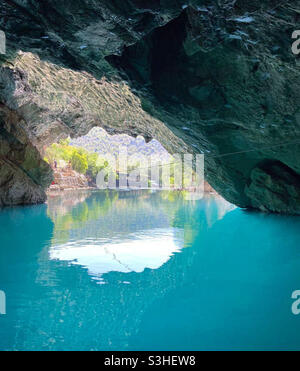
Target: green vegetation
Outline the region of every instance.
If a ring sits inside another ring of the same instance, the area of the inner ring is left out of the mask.
[[[100,171],[106,168],[110,167],[109,163],[106,159],[101,157],[99,154],[90,152],[82,148],[70,146],[70,141],[71,140],[67,139],[53,144],[47,149],[45,159],[49,164],[54,164],[55,160],[58,163],[63,163],[66,165],[71,164],[73,170],[81,174],[86,175],[94,179]]]
[[[53,199],[47,211],[48,215],[54,223],[53,240],[62,244],[67,243],[70,238],[70,231],[84,228],[88,222],[97,220],[102,217],[106,216],[118,201],[119,193],[107,191],[101,193],[101,198],[94,196],[90,193],[86,193],[82,201],[76,205],[72,205],[68,195],[62,200],[62,204],[58,206]],[[61,212],[55,212],[57,207]],[[71,198],[76,200],[76,195]],[[81,196],[77,194],[80,200]]]
[[[104,169],[108,171],[104,181],[108,181],[108,174],[117,166],[117,172],[116,177],[119,178],[119,172],[123,173],[116,163],[112,164],[117,154],[108,152],[107,154],[111,156],[111,160],[108,160],[104,153],[95,152],[97,147],[99,150],[103,149],[104,145],[100,145],[97,141],[97,145],[87,136],[79,139],[82,146],[75,146],[71,139],[62,140],[58,143],[53,143],[46,151],[46,155],[45,159],[52,167],[56,161],[59,168],[67,168],[71,165],[72,170],[84,175],[91,180],[95,182],[98,173]],[[153,144],[159,149],[156,153],[154,150],[147,155],[143,155],[144,159],[148,160],[148,166],[153,157],[157,159],[157,171],[158,179],[152,183],[150,179],[152,174],[150,170],[148,173],[149,178],[148,187],[157,186],[170,187],[176,189],[182,189],[182,184],[178,184],[178,179],[175,180],[175,173],[177,176],[181,173],[183,177],[182,168],[182,164],[173,160],[172,156],[167,153],[162,151],[158,142]],[[141,159],[137,156],[132,155],[128,157],[127,172],[129,176],[134,170],[145,167]],[[135,151],[144,147],[144,139],[143,143],[140,147],[136,146]],[[127,143],[127,148],[131,147]],[[107,136],[109,139],[114,137]],[[86,147],[91,149],[87,151]],[[154,157],[153,153],[157,154]]]
[[[87,157],[77,151],[73,153],[71,161],[73,169],[78,172],[82,174],[86,174],[88,167]]]

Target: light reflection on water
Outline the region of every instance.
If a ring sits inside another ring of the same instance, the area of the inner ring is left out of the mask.
[[[299,218],[245,212],[214,196],[197,201],[186,201],[183,194],[172,192],[95,192],[74,192],[51,198],[47,205],[0,210],[0,287],[7,295],[7,316],[0,316],[0,350],[201,350],[300,349],[300,319],[291,313],[291,293],[300,288]]]
[[[156,230],[149,230],[148,233],[129,235],[126,241],[116,241],[112,243],[99,240],[90,241],[80,240],[62,245],[52,246],[50,250],[50,258],[69,262],[75,265],[79,265],[87,269],[89,274],[94,279],[104,283],[102,275],[111,272],[117,272],[128,273],[132,272],[141,273],[147,268],[152,269],[158,269],[172,257],[175,253],[180,252],[181,248],[179,246],[182,241],[176,241],[171,230],[158,229]]]
[[[126,273],[135,272],[140,273],[147,269],[158,269],[170,259],[175,253],[179,253],[189,241],[184,239],[184,227],[174,226],[174,216],[179,206],[185,204],[192,210],[197,203],[191,196],[181,192],[171,192],[134,191],[130,192],[110,192],[102,193],[99,200],[99,192],[96,197],[90,192],[83,192],[76,200],[71,193],[63,198],[55,197],[49,201],[49,214],[55,223],[55,233],[49,253],[50,259],[68,262],[73,265],[78,265],[86,269],[91,278],[104,285],[103,275],[110,272],[119,272]],[[236,208],[218,196],[211,198],[219,204],[218,217],[207,215],[212,223],[220,219],[228,212]],[[88,197],[92,197],[91,206],[85,202]],[[68,237],[63,240],[61,236],[68,232]],[[190,226],[185,225],[186,233]],[[93,234],[88,234],[91,228]],[[138,196],[138,203],[135,197]],[[60,202],[59,207],[56,201]],[[194,233],[190,228],[189,232]]]

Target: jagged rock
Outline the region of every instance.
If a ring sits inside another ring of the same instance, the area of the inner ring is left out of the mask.
[[[86,133],[94,126],[102,126],[110,133],[126,133],[133,136],[142,135],[148,140],[156,137],[170,152],[193,151],[206,154],[206,175],[210,184],[228,200],[239,206],[282,213],[300,214],[299,187],[300,167],[299,62],[291,51],[292,33],[297,28],[300,0],[281,3],[271,1],[221,0],[217,2],[203,0],[179,1],[140,0],[100,1],[81,0],[51,1],[3,0],[0,6],[1,17],[0,26],[7,34],[7,56],[3,59],[0,74],[0,100],[5,107],[15,113],[23,120],[27,141],[43,152],[43,146],[66,135],[78,136]],[[48,178],[49,169],[44,164],[41,171]]]
[[[26,162],[26,171],[19,172],[18,178],[28,185],[23,188],[24,195],[20,198],[17,194],[15,201],[12,190],[8,198],[6,187],[12,183],[8,181],[8,172],[1,167],[0,177],[3,205],[18,204],[45,202],[45,194],[43,189],[47,189],[52,180],[51,168],[42,158],[45,148],[54,141],[70,136],[78,136],[86,134],[93,126],[103,126],[110,134],[125,133],[134,136],[142,135],[149,140],[155,137],[171,152],[178,152],[188,148],[183,141],[178,138],[160,121],[152,117],[142,109],[141,101],[130,90],[127,84],[121,81],[112,82],[104,78],[98,80],[86,73],[80,73],[42,61],[31,53],[20,53],[15,57],[13,66],[6,64],[0,68],[0,102],[1,124],[3,128],[10,126],[9,131],[0,131],[1,149],[5,149],[8,138],[12,142],[21,135],[23,144],[18,144],[22,151],[26,153],[26,147],[30,148],[28,154],[29,158]],[[7,150],[2,156],[4,161],[11,164],[16,168],[22,167],[15,158],[15,151]],[[23,155],[19,155],[23,161]],[[32,179],[36,184],[32,185]]]
[[[275,163],[266,163],[252,170],[251,175],[251,183],[246,188],[245,192],[251,200],[252,206],[263,211],[269,211],[276,212],[277,210],[284,209],[290,214],[297,214],[300,200],[300,180],[296,173],[281,163]]]

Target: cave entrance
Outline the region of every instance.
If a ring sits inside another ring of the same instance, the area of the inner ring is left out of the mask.
[[[117,190],[148,189],[175,191],[188,191],[188,193],[203,193],[203,180],[198,174],[204,171],[184,157],[170,154],[158,141],[154,139],[147,143],[142,136],[132,137],[125,134],[109,135],[103,128],[94,127],[87,135],[73,139],[69,138],[62,140],[58,143],[54,143],[45,150],[45,159],[53,169],[54,179],[50,187],[49,192],[61,191],[75,189],[113,189]],[[215,192],[207,183],[204,189],[205,192]]]
[[[48,147],[45,152],[45,160],[49,163],[53,170],[54,174],[54,179],[49,191],[59,191],[67,189],[97,188],[97,176],[101,170],[106,170],[111,173],[115,168],[118,189],[118,181],[121,176],[129,176],[129,173],[142,166],[140,162],[142,157],[144,162],[157,161],[163,166],[172,164],[172,157],[162,145],[158,141],[154,139],[147,143],[143,136],[132,137],[125,134],[114,135],[110,135],[103,129],[99,127],[94,127],[87,135],[73,139],[69,138],[63,140]],[[120,159],[120,154],[126,154],[128,168],[125,171],[121,170]],[[147,183],[147,187],[151,185]]]

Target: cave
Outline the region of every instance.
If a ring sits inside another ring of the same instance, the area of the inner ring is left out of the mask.
[[[119,351],[128,353],[127,364],[135,367],[148,361],[136,358],[139,351],[187,352],[193,356],[154,357],[158,363],[200,365],[199,351],[300,350],[299,250],[300,228],[300,59],[295,53],[293,34],[299,26],[300,0],[0,0],[0,351],[100,351],[104,354]]]
[[[282,161],[268,159],[273,156],[267,153],[263,161],[260,141],[262,137],[269,135],[271,131],[275,132],[273,123],[259,123],[260,128],[267,126],[267,131],[252,128],[258,132],[250,135],[251,139],[247,141],[246,123],[240,122],[235,110],[241,102],[234,100],[236,93],[230,93],[231,83],[238,84],[241,91],[248,77],[236,76],[236,72],[242,67],[239,62],[233,61],[236,52],[235,45],[227,44],[227,51],[220,47],[215,56],[197,45],[195,41],[195,20],[197,13],[193,8],[186,8],[179,16],[164,26],[157,28],[137,43],[123,48],[122,54],[105,57],[107,61],[116,68],[135,90],[140,91],[146,88],[147,92],[145,100],[144,109],[166,122],[171,129],[176,125],[176,119],[171,123],[170,118],[183,116],[183,120],[189,120],[180,129],[184,129],[187,143],[193,143],[194,148],[207,156],[206,176],[226,198],[242,207],[255,208],[270,212],[277,212],[284,208],[291,214],[298,208],[299,198],[298,188],[299,166],[290,167]],[[219,167],[226,166],[231,173],[238,163],[244,163],[235,176],[235,188],[239,193],[239,202],[235,201],[236,195],[226,194],[227,183],[221,189],[215,181]],[[278,179],[280,192],[273,192],[263,181],[256,185],[252,175],[258,170],[267,172],[274,182]],[[270,118],[270,98],[266,97],[257,108],[265,119]],[[267,152],[280,149],[284,158],[288,149],[275,142],[275,147],[271,143],[266,146]],[[251,69],[248,73],[254,75],[260,72],[260,61],[254,60],[247,68]],[[181,114],[180,110],[192,113],[194,120]],[[212,141],[214,157],[211,148],[207,149],[207,141]],[[298,146],[300,142],[291,140],[291,146]],[[283,133],[292,140],[292,131]],[[163,117],[161,110],[169,113],[170,117]],[[288,180],[286,176],[287,172],[294,175]],[[198,140],[197,145],[193,142],[196,135]],[[280,139],[283,130],[279,129]],[[277,176],[273,171],[276,166]],[[153,106],[161,109],[153,110]],[[291,115],[291,121],[296,120]],[[294,200],[292,194],[297,195]],[[209,159],[215,157],[216,161]],[[261,196],[259,189],[263,190]],[[269,208],[265,203],[270,203]],[[238,59],[243,58],[239,54]],[[293,192],[289,191],[292,186]],[[224,132],[227,138],[226,142]]]
[[[277,11],[278,19],[285,19],[284,27],[277,21],[271,21],[272,7],[271,2],[255,2],[251,6],[243,1],[210,3],[194,0],[187,4],[183,1],[169,2],[138,2],[129,0],[121,3],[104,1],[98,4],[50,1],[23,3],[5,1],[0,7],[2,14],[0,25],[5,30],[7,42],[7,54],[1,57],[0,81],[1,125],[7,132],[1,131],[1,205],[41,202],[45,200],[44,191],[51,182],[51,170],[43,160],[43,148],[65,136],[77,137],[86,134],[94,126],[101,126],[111,134],[126,133],[132,136],[142,135],[148,141],[156,137],[170,153],[204,153],[206,158],[206,178],[213,188],[230,202],[242,208],[252,208],[280,213],[299,214],[299,197],[297,192],[290,195],[293,206],[280,198],[280,203],[275,191],[263,185],[269,205],[259,203],[257,197],[260,191],[249,187],[254,172],[264,160],[279,161],[298,175],[300,171],[299,156],[299,77],[296,55],[282,52],[291,48],[290,34],[296,26],[296,17],[291,9],[281,5]],[[24,25],[30,25],[28,29],[24,38]],[[290,185],[282,185],[287,193]],[[17,151],[14,141],[19,142]]]

